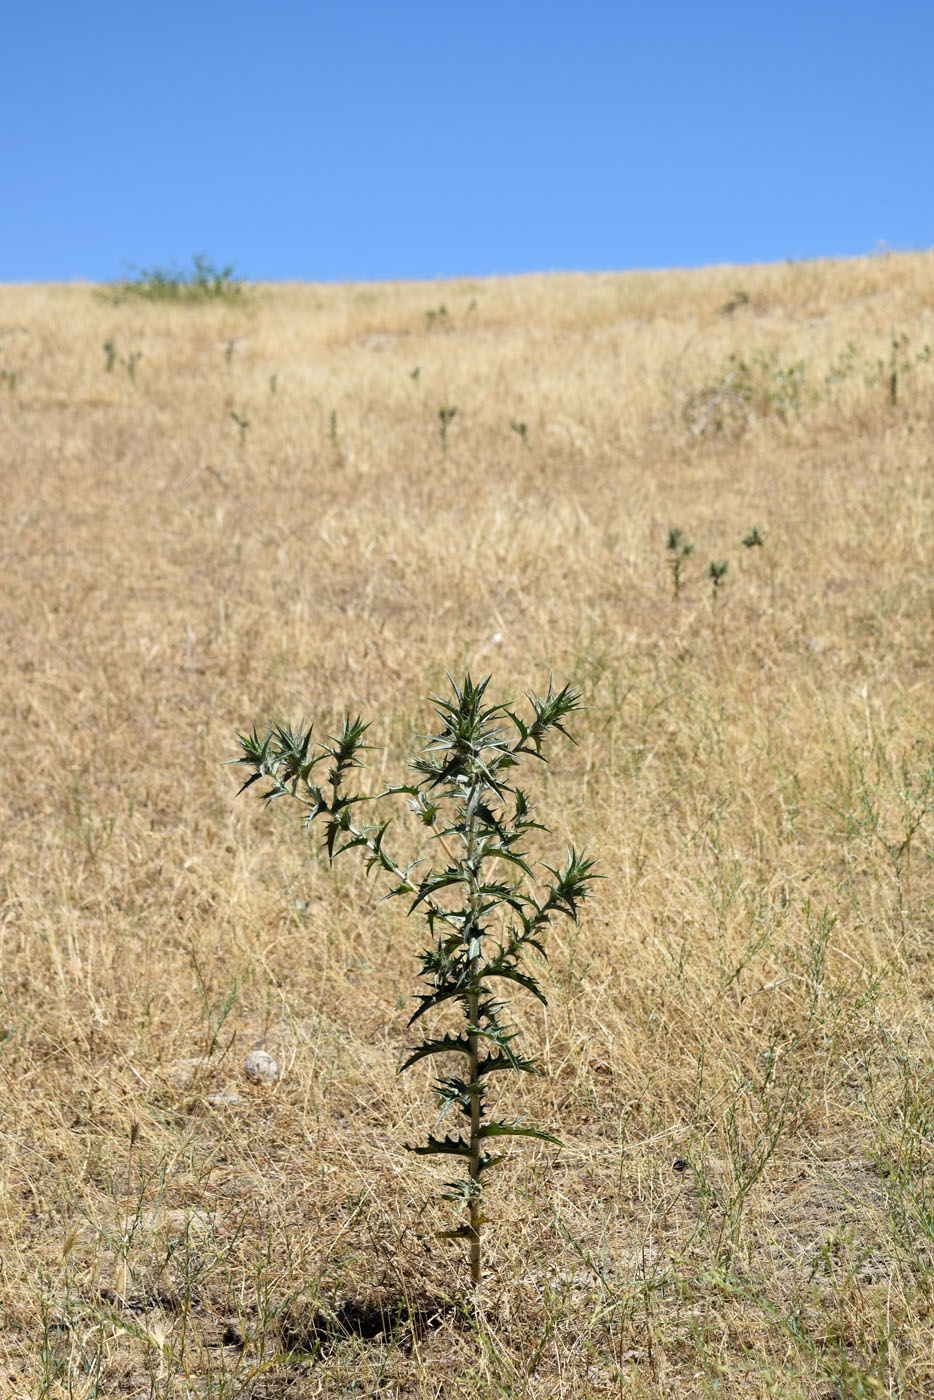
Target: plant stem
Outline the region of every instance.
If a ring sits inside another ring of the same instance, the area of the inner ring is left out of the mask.
[[[481,1147],[479,1138],[481,1113],[479,1077],[478,1034],[469,1031],[468,1073],[470,1077],[471,1123],[469,1176],[473,1189],[469,1204],[470,1245],[469,1254],[471,1281],[475,1288],[479,1286],[481,1278],[481,1240],[480,1236],[481,1216],[480,1184],[479,1180]],[[469,1014],[471,1025],[476,1025],[479,1012],[479,998],[477,992],[470,992],[468,999]],[[471,964],[471,976],[475,976],[475,970],[479,963],[478,959]]]
[[[476,989],[481,960],[479,955],[470,962],[470,982],[473,989],[467,994],[468,1028],[468,1068],[471,1117],[469,1175],[472,1189],[469,1204],[469,1225],[470,1229],[469,1260],[471,1279],[474,1288],[478,1288],[481,1280],[481,1196],[480,1179],[481,1141],[479,1136],[481,1124],[481,1090],[479,1072],[479,1037],[476,1030],[479,1022],[479,994]],[[471,802],[471,815],[468,820],[465,857],[470,915],[467,935],[471,940],[479,936],[478,921],[480,898],[475,865],[476,827],[475,802]]]

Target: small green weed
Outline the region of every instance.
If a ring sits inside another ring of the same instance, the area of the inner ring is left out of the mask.
[[[898,405],[901,383],[918,365],[931,363],[934,356],[930,344],[925,344],[919,353],[912,354],[910,350],[910,337],[906,334],[897,334],[893,332],[887,370],[882,361],[878,362],[879,375],[887,382],[889,398],[893,408]]]
[[[667,538],[668,564],[671,570],[675,600],[681,594],[683,566],[695,549],[694,543],[687,540],[681,528],[671,527]]]
[[[440,427],[442,453],[446,456],[448,448],[448,433],[449,425],[457,414],[458,410],[456,406],[442,405],[439,410]]]
[[[760,416],[775,413],[783,419],[800,412],[813,397],[807,381],[808,372],[806,362],[802,359],[783,366],[780,362],[778,350],[774,347],[767,351],[754,353],[748,360],[735,354],[729,355],[725,373],[733,390]]]
[[[825,378],[825,389],[831,393],[838,385],[853,377],[861,369],[861,360],[859,348],[851,340],[843,350],[838,353]]]
[[[726,316],[730,316],[737,310],[750,304],[750,298],[749,293],[744,290],[739,289],[720,307],[720,314]]]
[[[723,583],[724,579],[729,567],[728,561],[711,561],[708,568],[708,575],[711,581],[714,601],[716,601]]]
[[[246,437],[250,424],[250,420],[244,415],[238,414],[236,411],[230,410],[230,417],[235,423],[239,430],[239,441],[241,448],[245,445]]]
[[[892,331],[888,357],[879,356],[873,359],[863,354],[852,341],[839,353],[825,376],[824,389],[829,396],[833,395],[839,385],[850,379],[861,376],[865,388],[882,387],[891,407],[897,407],[906,384],[917,368],[934,363],[934,348],[926,342],[917,352],[912,350],[909,334]]]
[[[143,352],[135,351],[124,357],[119,356],[117,344],[113,339],[105,341],[102,348],[105,354],[105,372],[112,373],[117,362],[126,369],[131,380],[135,382],[137,366],[143,357]]]
[[[780,362],[778,349],[773,348],[767,351],[759,351],[746,358],[733,352],[724,363],[718,380],[689,393],[683,408],[683,421],[694,436],[714,437],[729,441],[738,440],[746,431],[752,419],[773,415],[785,422],[817,399],[816,391],[809,384],[807,363],[803,359],[784,365]]]

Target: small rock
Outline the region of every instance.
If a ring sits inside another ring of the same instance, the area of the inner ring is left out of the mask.
[[[244,1062],[244,1070],[248,1078],[254,1082],[272,1084],[278,1080],[280,1071],[278,1064],[271,1054],[263,1050],[254,1050],[247,1055]]]
[[[211,1106],[220,1108],[236,1106],[239,1102],[239,1095],[234,1091],[221,1091],[223,1092],[214,1093],[207,1095],[206,1102]]]

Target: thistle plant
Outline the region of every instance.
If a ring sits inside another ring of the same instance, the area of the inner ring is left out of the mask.
[[[687,540],[682,530],[673,526],[668,532],[667,547],[669,554],[669,563],[672,573],[674,596],[676,600],[680,595],[682,583],[682,570],[686,561],[694,551],[695,545]]]
[[[106,372],[112,373],[116,363],[120,363],[127,371],[131,381],[135,382],[137,366],[143,357],[143,351],[136,351],[124,357],[119,357],[117,343],[112,339],[107,339],[102,347],[106,357],[105,368]]]
[[[442,405],[439,410],[442,453],[446,455],[448,447],[448,429],[450,424],[458,411],[456,406]]]
[[[245,445],[247,432],[250,426],[250,420],[245,416],[231,410],[229,415],[236,425],[239,431],[239,443],[241,448]]]
[[[765,551],[766,535],[755,524],[742,539],[741,543],[747,550],[762,549],[765,557],[768,569],[772,609],[775,610],[777,594],[776,562],[771,550]]]
[[[728,561],[711,561],[708,570],[708,575],[711,581],[714,602],[716,600],[729,566]]]
[[[911,366],[905,355],[909,341],[906,335],[896,335],[893,331],[892,335],[889,371],[889,395],[891,404],[894,408],[898,405],[899,386],[899,375],[909,372]]]
[[[546,1004],[542,987],[523,959],[530,950],[544,957],[543,933],[557,915],[577,921],[579,907],[595,878],[594,862],[571,846],[561,867],[534,861],[525,847],[532,834],[548,830],[532,818],[528,796],[511,778],[522,760],[545,760],[543,745],[555,731],[570,738],[563,721],[580,707],[580,694],[571,687],[529,695],[525,718],[507,704],[489,705],[484,701],[489,678],[475,685],[468,673],[460,686],[451,680],[451,698],[431,697],[440,725],[411,763],[412,779],[370,796],[346,791],[345,783],[361,763],[368,723],[346,717],[340,734],[315,742],[312,724],[294,729],[279,725],[264,734],[238,735],[243,756],[233,761],[252,771],[240,791],[259,781],[266,782],[265,802],[288,795],[306,808],[305,827],[321,822],[329,862],[350,850],[361,850],[368,873],[375,869],[390,879],[388,897],[403,897],[428,934],[419,974],[428,988],[419,994],[410,1025],[443,1007],[460,1012],[459,1027],[439,1033],[430,1029],[404,1059],[399,1072],[425,1059],[439,1057],[443,1065],[436,1084],[442,1119],[450,1112],[459,1116],[459,1132],[443,1136],[432,1133],[412,1152],[460,1159],[463,1176],[446,1183],[444,1198],[464,1207],[468,1220],[442,1236],[468,1242],[471,1284],[480,1284],[484,1174],[503,1158],[489,1149],[494,1139],[521,1136],[561,1144],[542,1129],[490,1117],[487,1096],[491,1075],[502,1072],[538,1073],[536,1062],[521,1051],[494,984],[509,982]],[[436,861],[419,855],[417,841],[410,860],[393,854],[387,836],[391,821],[359,817],[362,805],[403,798],[420,831],[440,853]]]

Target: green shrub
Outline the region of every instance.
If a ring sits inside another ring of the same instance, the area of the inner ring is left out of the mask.
[[[118,303],[131,299],[186,304],[199,304],[211,302],[242,302],[245,295],[244,279],[235,276],[233,265],[217,266],[203,255],[197,253],[192,260],[192,267],[186,270],[173,265],[169,267],[129,268],[133,276],[111,284],[104,293],[108,300]]]

